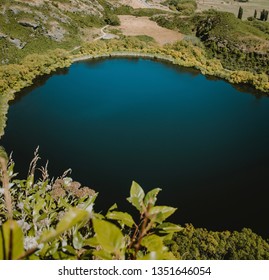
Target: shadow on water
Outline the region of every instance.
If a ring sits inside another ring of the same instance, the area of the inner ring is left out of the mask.
[[[34,79],[32,85],[29,86],[21,90],[19,93],[15,94],[15,98],[8,103],[11,105],[15,104],[20,101],[21,101],[21,99],[34,90],[40,87],[45,85],[46,83],[51,77],[56,76],[67,75],[69,72],[69,68],[61,68],[63,69],[59,69],[52,73],[43,75],[38,77]]]
[[[116,57],[117,56],[114,57],[94,58],[82,61],[75,62],[75,64],[77,64],[82,63],[82,64],[90,66],[90,67],[95,66],[101,65],[104,61],[110,60],[114,60],[123,59],[129,61],[135,62],[139,62],[141,60],[145,60],[145,61],[149,60],[157,63],[161,63],[165,65],[167,68],[171,69],[180,74],[186,74],[190,75],[194,78],[200,75],[202,76],[201,71],[192,67],[187,67],[174,64],[164,59],[159,58],[145,57],[135,57],[125,56],[127,57],[122,56]],[[258,99],[266,97],[267,98],[269,97],[269,93],[266,93],[256,89],[251,85],[242,83],[236,84],[229,83],[228,81],[222,78],[215,76],[207,75],[203,75],[208,81],[223,81],[226,83],[228,83],[239,92],[244,93],[250,94],[254,96]]]
[[[81,64],[88,65],[92,67],[93,66],[101,65],[104,61],[110,60],[116,60],[123,59],[132,62],[138,62],[142,60],[146,61],[150,61],[164,64],[167,68],[172,69],[178,73],[183,74],[183,73],[188,74],[189,74],[194,77],[195,77],[201,74],[201,72],[195,68],[187,67],[182,66],[174,64],[164,59],[149,57],[135,57],[125,56],[127,57],[120,55],[122,56],[117,57],[117,56],[114,57],[94,58],[82,61],[75,62],[75,64]]]
[[[108,57],[92,58],[87,60],[79,61],[72,64],[82,64],[91,67],[101,65],[104,61],[111,60],[115,60],[122,59],[133,62],[138,62],[141,60],[149,60],[158,63],[164,64],[167,68],[171,69],[180,74],[186,74],[190,75],[195,78],[201,74],[200,70],[190,67],[186,67],[174,64],[164,59],[147,57],[138,57],[121,56],[117,57],[112,57],[106,58]],[[69,68],[62,68],[64,69],[59,69],[52,73],[43,75],[38,77],[33,80],[33,84],[23,89],[15,95],[15,99],[10,101],[9,105],[12,105],[19,101],[25,96],[32,91],[39,87],[44,86],[49,79],[54,76],[65,75],[69,74]],[[242,84],[232,84],[230,85],[238,91],[238,92],[250,94],[254,96],[258,99],[264,98],[265,97],[269,97],[269,93],[265,93],[254,88],[252,85]],[[223,81],[229,83],[227,80],[215,76],[205,75],[203,76],[209,81]]]

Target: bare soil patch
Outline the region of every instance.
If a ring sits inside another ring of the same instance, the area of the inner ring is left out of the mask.
[[[126,15],[121,15],[123,16],[119,16],[121,24],[119,28],[123,35],[129,36],[146,35],[154,38],[157,43],[161,45],[163,45],[167,43],[172,43],[179,40],[182,40],[184,35],[178,32],[171,30],[158,26],[156,22],[151,21],[148,17],[138,17]]]

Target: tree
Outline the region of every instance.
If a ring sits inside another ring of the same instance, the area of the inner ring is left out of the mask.
[[[255,8],[254,14],[254,18],[258,17],[257,16],[257,10]]]
[[[260,19],[262,21],[267,21],[268,17],[268,13],[269,13],[267,10],[263,9],[261,12]]]
[[[264,21],[267,21],[268,19],[268,13],[269,13],[266,9],[265,14]]]
[[[243,13],[243,9],[240,5],[238,13],[238,18],[241,19],[242,19]]]

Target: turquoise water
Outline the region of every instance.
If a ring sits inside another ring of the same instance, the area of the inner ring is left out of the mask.
[[[256,232],[268,237],[269,231],[267,216],[269,212],[269,99],[236,90],[232,85],[220,80],[210,80],[200,74],[181,69],[168,64],[150,60],[118,58],[73,64],[68,71],[51,76],[41,86],[29,89],[11,105],[8,116],[8,124],[1,145],[5,146],[8,152],[13,150],[16,167],[21,176],[25,176],[35,148],[40,145],[40,154],[44,163],[49,158],[49,171],[51,176],[59,176],[68,168],[72,167],[72,177],[83,184],[93,188],[100,193],[95,208],[105,210],[116,201],[121,210],[129,210],[126,200],[132,180],[136,181],[147,190],[157,187],[164,189],[159,196],[158,203],[178,207],[178,211],[173,216],[172,221],[180,223],[192,223],[197,227],[205,227],[216,230],[233,229],[239,230],[243,227],[250,227]]]

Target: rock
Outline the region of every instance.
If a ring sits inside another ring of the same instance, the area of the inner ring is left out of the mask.
[[[7,36],[7,35],[3,33],[0,32],[0,39],[8,37]]]
[[[119,36],[114,34],[108,33],[106,33],[102,38],[102,39],[107,40],[114,39],[118,39],[119,37]]]
[[[65,33],[66,35],[66,30],[57,24],[57,22],[53,22],[55,23],[51,24],[51,28],[49,29],[45,35],[58,42],[62,41],[64,38]]]
[[[34,29],[38,28],[39,27],[39,23],[38,23],[28,20],[24,19],[26,20],[19,20],[18,23],[25,27],[30,27]]]
[[[27,42],[22,42],[22,41],[16,38],[12,38],[8,37],[9,42],[13,43],[18,49],[23,49],[25,47],[26,43]]]

